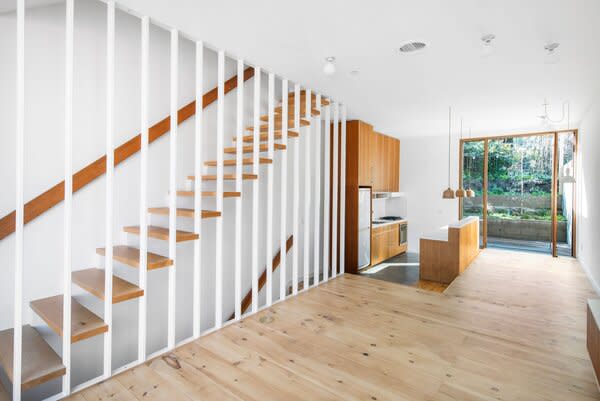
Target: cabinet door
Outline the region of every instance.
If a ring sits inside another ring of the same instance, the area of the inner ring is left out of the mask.
[[[371,138],[372,128],[367,124],[361,122],[359,126],[359,163],[358,167],[359,171],[359,177],[358,181],[360,185],[368,186],[372,185],[371,168],[370,159],[371,161]]]
[[[390,192],[399,192],[399,181],[400,167],[399,163],[400,161],[399,157],[400,155],[399,153],[400,149],[399,140],[390,137],[388,140],[388,157],[387,164],[389,172],[388,182],[387,186],[388,186]]]
[[[373,191],[378,191],[377,186],[377,174],[376,170],[378,157],[378,146],[377,139],[378,135],[373,131],[371,130],[368,135],[369,139],[369,170],[370,180],[369,185],[371,185]]]

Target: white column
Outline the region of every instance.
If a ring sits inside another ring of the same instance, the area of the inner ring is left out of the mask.
[[[341,114],[341,160],[340,183],[340,228],[339,232],[340,238],[340,245],[339,249],[340,257],[340,274],[344,274],[345,270],[345,220],[346,186],[346,105],[342,105]]]
[[[305,137],[304,176],[305,180],[304,191],[304,225],[303,229],[304,233],[304,258],[303,281],[303,289],[307,290],[309,286],[310,254],[310,232],[311,226],[310,222],[311,200],[311,171],[312,167],[311,158],[311,125],[308,125],[304,131]],[[305,118],[310,122],[311,108],[312,104],[311,97],[311,91],[306,88],[305,95]],[[300,130],[300,123],[295,127]]]
[[[113,265],[113,209],[114,199],[113,195],[114,177],[114,75],[115,64],[114,62],[115,44],[115,5],[114,0],[109,0],[107,4],[107,53],[106,76],[106,201],[105,224],[105,289],[104,312],[104,321],[108,326],[108,330],[104,337],[104,377],[107,378],[111,376],[112,372],[111,368],[112,356],[112,287]]]
[[[172,29],[170,33],[170,136],[169,149],[170,151],[169,182],[169,258],[173,261],[173,265],[169,267],[168,288],[168,348],[173,349],[175,345],[176,317],[176,269],[177,265],[176,256],[176,225],[177,221],[176,210],[177,146],[178,122],[178,70],[179,66],[178,62],[179,50],[179,34],[176,29]]]
[[[287,280],[286,276],[287,268],[287,194],[287,171],[288,123],[288,80],[282,80],[282,96],[281,121],[282,143],[286,148],[282,150],[281,181],[281,207],[280,230],[280,294],[279,299],[284,300],[287,293]]]
[[[321,202],[321,188],[320,190],[321,182],[321,119],[320,115],[321,107],[321,96],[319,93],[316,97],[316,108],[319,113],[317,117],[311,120],[315,122],[315,146],[314,150],[315,158],[315,179],[314,190],[315,194],[314,207],[314,250],[313,266],[314,276],[313,285],[319,285],[320,263],[320,248],[321,244],[320,240]]]
[[[298,138],[294,142],[293,187],[293,235],[295,243],[295,246],[293,247],[292,290],[293,295],[296,295],[298,291],[299,268],[299,243],[300,245],[299,236],[299,194],[300,166],[299,162],[300,152],[300,139]],[[294,129],[299,133],[300,109],[300,86],[296,83],[294,90]]]
[[[338,166],[339,162],[339,106],[337,102],[332,103],[334,116],[333,137],[333,181],[332,185],[333,191],[332,199],[333,203],[332,210],[332,248],[331,252],[332,256],[332,264],[331,262],[332,270],[331,277],[334,278],[337,276],[337,271],[338,267],[337,263],[338,247],[337,241],[338,235],[338,184],[339,170]]]
[[[324,132],[324,170],[323,174],[324,178],[324,200],[323,205],[324,209],[323,214],[324,215],[323,220],[324,221],[323,228],[323,281],[327,281],[329,277],[329,272],[330,264],[329,260],[330,250],[330,210],[331,206],[330,197],[331,185],[330,181],[331,165],[331,160],[330,156],[331,150],[331,138],[330,131],[331,123],[330,118],[331,102],[330,105],[325,108],[325,119],[324,123],[325,127]]]
[[[138,362],[143,362],[146,358],[147,322],[147,263],[148,241],[147,185],[149,126],[148,119],[149,81],[149,34],[150,22],[149,17],[145,16],[141,18],[141,68],[140,72],[141,82],[141,112],[140,116],[141,136],[141,155],[140,178],[140,209],[139,213],[140,225],[140,250],[139,275],[139,287],[144,291],[144,295],[139,298],[138,305],[139,310],[138,313],[139,321],[138,326]]]
[[[253,181],[253,199],[252,232],[252,313],[258,312],[258,258],[259,236],[259,185],[258,179]],[[260,102],[261,80],[261,71],[260,67],[255,67],[254,81],[253,120],[253,174],[259,174],[259,163],[260,115]]]
[[[242,177],[243,171],[243,142],[244,120],[244,64],[243,60],[238,60],[237,65],[237,114],[236,123],[237,121],[236,132],[237,137],[236,146],[236,192],[241,192],[243,183]],[[235,248],[235,271],[234,278],[235,282],[234,286],[235,296],[234,295],[235,303],[235,320],[239,320],[241,316],[242,289],[241,285],[242,255],[242,197],[236,199]]]
[[[23,292],[22,288],[23,276],[23,252],[24,202],[23,186],[24,156],[24,54],[25,0],[17,0],[16,21],[16,130],[16,177],[15,246],[14,306],[14,320],[13,325],[14,329],[13,346],[13,383],[21,383],[22,371],[22,316]],[[13,401],[21,401],[21,385],[13,385]]]
[[[215,327],[220,328],[223,322],[222,313],[222,302],[223,284],[222,280],[223,270],[223,215],[224,159],[223,139],[224,135],[224,79],[225,55],[223,51],[218,51],[218,88],[217,111],[217,145],[216,149],[217,153],[217,192],[216,203],[217,209],[222,215],[216,219],[216,256],[215,293]]]
[[[273,173],[273,163],[270,163],[267,168],[267,219],[266,242],[266,305],[269,306],[272,304],[272,268],[273,264],[272,260],[273,256],[273,189],[274,184]],[[268,78],[268,158],[274,160],[274,93],[275,79],[273,73],[269,73]]]
[[[201,301],[202,249],[201,245],[202,237],[202,198],[201,190],[203,158],[203,133],[202,129],[203,117],[203,72],[204,50],[202,42],[196,42],[195,47],[195,109],[195,138],[194,189],[194,232],[200,234],[200,239],[194,242],[194,275],[193,279],[194,283],[193,308],[194,317],[193,320],[193,332],[194,338],[199,338],[201,331]]]

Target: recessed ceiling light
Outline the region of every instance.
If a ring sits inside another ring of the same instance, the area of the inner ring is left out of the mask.
[[[409,41],[402,44],[399,48],[399,52],[403,54],[412,53],[424,50],[427,46],[426,42],[420,41]]]
[[[356,69],[355,69],[351,71],[350,71],[349,75],[353,77],[357,77],[360,73],[360,71]]]
[[[494,34],[486,34],[481,37],[482,50],[482,54],[485,58],[493,53],[494,45],[493,43],[496,37]]]
[[[558,62],[559,58],[559,53],[558,49],[560,45],[559,43],[554,42],[552,43],[546,44],[544,47],[545,53],[546,51],[545,62],[547,64],[554,64]]]
[[[332,56],[330,56],[325,59],[326,62],[323,68],[323,72],[327,75],[331,75],[335,74],[336,70],[335,64],[334,63],[336,59]]]

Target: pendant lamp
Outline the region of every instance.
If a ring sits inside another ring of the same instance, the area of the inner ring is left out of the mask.
[[[459,177],[459,188],[456,190],[455,195],[458,198],[464,198],[466,194],[465,190],[462,185],[461,179]],[[460,138],[462,141],[463,133],[463,120],[461,116],[460,123]],[[462,159],[458,162],[462,165],[463,161]]]
[[[448,153],[448,187],[447,189],[443,191],[443,199],[454,199],[455,195],[454,191],[450,186],[450,168],[451,146],[451,125],[452,109],[453,108],[449,107],[449,120]]]
[[[475,195],[475,193],[473,189],[469,186],[468,186],[465,193],[466,195],[466,197],[474,197]],[[471,128],[469,128],[469,139],[471,139]],[[469,165],[470,167],[470,162]]]

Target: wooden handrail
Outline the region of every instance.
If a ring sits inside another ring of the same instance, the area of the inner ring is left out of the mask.
[[[252,290],[250,289],[242,301],[241,310],[242,315],[249,308],[252,302]],[[272,269],[273,273],[279,266],[281,261],[281,248],[277,253],[273,259],[272,265]],[[258,290],[260,291],[266,283],[267,267],[266,265],[259,279],[259,285]],[[290,236],[286,242],[286,254],[290,250],[293,245],[293,236]],[[235,313],[230,316],[229,320],[235,319]]]
[[[64,180],[45,192],[25,204],[24,222],[27,224],[64,200]],[[73,176],[73,193],[78,191],[106,172],[106,154],[77,172]],[[116,166],[128,159],[140,150],[141,144],[141,134],[137,135],[114,150],[114,162]],[[149,142],[151,143],[170,131],[170,117],[167,117],[149,128]],[[0,240],[4,239],[15,231],[15,211],[12,212],[0,219]],[[178,125],[194,115],[196,110],[195,100],[178,111]],[[218,99],[218,88],[214,88],[203,95],[203,107],[205,108]],[[226,94],[237,87],[237,75],[225,82],[225,90]],[[244,82],[254,76],[254,69],[250,67],[244,70]]]

